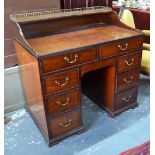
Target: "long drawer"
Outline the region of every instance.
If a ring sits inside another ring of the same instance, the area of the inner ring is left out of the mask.
[[[48,95],[59,92],[59,91],[63,91],[76,86],[79,84],[79,73],[77,69],[76,70],[72,70],[67,72],[65,72],[58,74],[50,76],[44,78],[44,84],[45,94]]]
[[[76,90],[73,90],[69,92],[64,93],[59,95],[54,96],[48,99],[47,100],[47,108],[48,114],[49,116],[53,115],[52,116],[61,112],[66,112],[64,111],[70,110],[75,107],[80,106],[80,93],[79,89],[74,89]]]
[[[117,88],[118,92],[119,92],[132,87],[137,85],[138,79],[139,79],[140,71],[139,69],[135,69],[133,70],[132,70],[119,74],[117,80]]]
[[[87,63],[87,62],[96,60],[97,58],[97,48],[95,47],[91,47],[93,48],[89,48],[74,52],[66,54],[63,54],[61,55],[48,58],[45,58],[41,60],[42,73],[46,73],[57,70],[73,66],[78,65],[83,63]]]
[[[114,108],[115,110],[119,110],[128,106],[137,102],[138,89],[139,88],[136,87],[132,88],[128,90],[124,91],[124,92],[117,95],[116,94],[115,100],[115,104]]]
[[[122,41],[118,41],[110,44],[102,45],[101,48],[101,58],[104,58],[118,55],[124,53],[129,53],[134,51],[139,50],[142,48],[142,38],[135,37],[137,38],[123,39]]]
[[[73,130],[74,129],[79,128],[81,125],[81,110],[80,108],[71,112],[68,112],[62,115],[55,117],[57,118],[52,119],[49,121],[50,129],[52,137],[56,137],[61,136],[61,135]]]

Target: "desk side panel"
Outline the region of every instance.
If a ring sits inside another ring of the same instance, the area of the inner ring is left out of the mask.
[[[48,136],[48,131],[47,127],[45,111],[44,107],[44,103],[42,94],[40,77],[39,70],[38,60],[34,57],[26,50],[19,44],[16,41],[15,44],[15,48],[18,62],[20,66],[20,73],[22,81],[25,97],[26,102],[28,109],[36,123],[40,127],[43,132],[45,136]]]
[[[112,11],[114,12],[111,12],[106,14],[102,14],[102,22],[108,24],[109,25],[113,25],[124,28],[125,29],[131,30],[139,33],[139,35],[143,35],[143,34],[140,30],[132,28],[122,22],[121,21],[118,16],[116,12]]]

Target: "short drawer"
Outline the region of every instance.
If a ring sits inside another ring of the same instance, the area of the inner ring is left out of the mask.
[[[137,102],[138,89],[139,88],[136,87],[132,88],[124,92],[117,95],[116,94],[115,103],[114,109],[116,110],[119,110],[128,106]]]
[[[134,69],[136,70],[131,70],[124,73],[119,74],[117,80],[117,88],[118,92],[122,91],[131,87],[136,86],[139,79],[140,72],[139,69]]]
[[[141,61],[141,52],[138,53],[130,54],[122,56],[118,58],[118,70],[119,72],[134,68],[135,67],[140,67]]]
[[[57,56],[52,57],[43,59],[44,60],[41,60],[42,71],[43,73],[47,73],[53,71],[61,69],[68,67],[70,67],[80,64],[85,63],[91,61],[93,61],[97,59],[97,51],[96,47],[91,47],[93,48],[89,48],[79,51],[66,54],[64,54]]]
[[[138,50],[142,48],[142,38],[138,37],[138,38],[125,39],[125,40],[120,41],[105,45],[102,45],[101,48],[101,58],[114,56],[117,55],[124,53],[128,53]]]
[[[64,93],[63,94],[52,97],[49,99],[47,99],[47,109],[49,117],[51,115],[55,115],[55,114],[69,110],[80,105],[80,94],[79,89],[77,89],[70,92]]]
[[[46,95],[47,95],[58,92],[64,90],[77,86],[79,83],[79,75],[78,70],[74,70],[66,72],[65,72],[55,75],[49,76],[44,78],[45,91]]]
[[[75,110],[71,112],[66,113],[55,118],[49,121],[50,128],[52,137],[57,137],[62,135],[73,130],[74,129],[81,127],[81,109],[76,109],[78,110]]]

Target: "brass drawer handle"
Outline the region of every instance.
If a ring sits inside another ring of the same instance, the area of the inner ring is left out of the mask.
[[[66,62],[71,64],[76,62],[78,57],[78,54],[75,54],[74,57],[74,59],[74,60],[69,60],[72,59],[73,59],[72,57],[70,58],[69,58],[66,56],[65,55],[64,59]]]
[[[134,58],[132,58],[130,62],[126,60],[124,62],[129,66],[133,64],[134,62]]]
[[[68,105],[71,99],[69,96],[68,98],[67,98],[65,103],[61,103],[63,102],[57,101],[56,103],[61,106],[65,106]]]
[[[69,79],[68,75],[65,79],[65,83],[61,83],[57,80],[54,81],[56,85],[57,84],[58,86],[62,86],[60,87],[67,85],[69,80]]]
[[[124,43],[126,44],[122,44],[118,45],[118,46],[120,50],[125,51],[128,47],[128,43]]]
[[[122,100],[122,101],[126,102],[130,101],[130,100],[132,96],[130,95],[129,94],[128,98],[123,97]]]
[[[132,82],[133,76],[129,76],[131,77],[128,79],[124,78],[123,81],[128,84]]]
[[[69,119],[68,118],[68,122],[65,124],[60,122],[58,123],[59,125],[60,126],[64,128],[65,128],[71,125],[71,121],[73,120]]]

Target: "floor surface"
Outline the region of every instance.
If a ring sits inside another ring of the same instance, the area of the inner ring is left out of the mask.
[[[83,95],[83,107],[82,105],[83,113],[83,120],[86,131],[82,134],[76,135],[71,136],[63,140],[56,145],[50,148],[47,146],[42,135],[39,130],[36,126],[28,113],[23,108],[10,114],[13,120],[9,124],[5,125],[5,155],[117,155],[122,152],[135,146],[139,145],[143,143],[149,139],[150,121],[150,100],[149,93],[150,95],[149,86],[149,78],[141,75],[141,79],[139,83],[139,90],[138,101],[139,105],[137,108],[128,110],[115,118],[110,118],[107,113],[91,101],[90,99]]]

